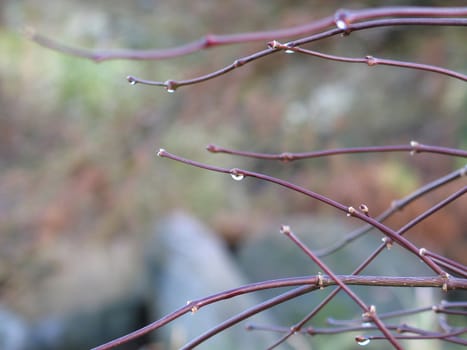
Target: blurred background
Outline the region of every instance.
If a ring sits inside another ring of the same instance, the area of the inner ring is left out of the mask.
[[[86,349],[131,331],[159,317],[161,306],[149,307],[148,296],[169,284],[157,275],[177,254],[166,254],[162,263],[158,257],[164,241],[158,241],[161,222],[187,216],[187,225],[203,225],[236,271],[248,282],[318,272],[307,260],[290,260],[300,255],[295,247],[277,234],[280,224],[289,224],[308,241],[312,249],[323,248],[359,224],[314,200],[269,184],[249,179],[239,182],[225,176],[182,165],[154,156],[159,147],[188,158],[220,166],[245,168],[283,178],[355,207],[364,202],[374,215],[417,188],[464,165],[462,160],[438,155],[380,154],[342,156],[283,164],[207,153],[204,147],[210,143],[241,150],[260,152],[301,152],[321,149],[418,142],[465,149],[467,145],[467,88],[464,82],[432,73],[387,67],[344,64],[298,55],[275,54],[213,80],[168,94],[163,88],[127,84],[127,74],[153,80],[186,79],[216,70],[243,56],[265,48],[265,42],[220,47],[166,61],[112,61],[97,63],[48,50],[26,39],[22,33],[26,27],[74,47],[107,49],[120,48],[141,49],[173,47],[211,33],[221,34],[280,28],[302,24],[331,14],[342,5],[337,1],[192,1],[21,1],[0,1],[0,318],[5,326],[2,349]],[[309,47],[320,51],[354,57],[369,55],[437,65],[467,73],[467,34],[464,28],[397,27],[373,29],[319,42]],[[465,199],[461,199],[416,227],[408,236],[419,244],[467,264]],[[395,229],[461,187],[463,179],[416,201],[388,222]],[[376,232],[363,243],[350,245],[345,257],[327,259],[337,273],[349,273],[382,238]],[[397,258],[387,256],[389,269],[382,273],[375,262],[373,273],[407,274],[425,272],[412,257]],[[156,334],[128,345],[126,349],[162,349],[175,347],[174,330],[164,340]],[[290,325],[310,310],[301,303],[271,315],[276,324]],[[345,299],[319,317],[358,317],[359,311]],[[328,336],[286,344],[283,348],[303,349],[330,343]],[[379,292],[382,302],[393,308],[410,305],[413,300]],[[409,5],[465,5],[464,1],[397,1]],[[339,348],[354,348],[352,336],[332,337]],[[350,1],[346,8],[385,5],[383,1]],[[186,287],[180,298],[194,298]],[[214,284],[205,294],[222,290]],[[240,329],[252,339],[261,336]]]

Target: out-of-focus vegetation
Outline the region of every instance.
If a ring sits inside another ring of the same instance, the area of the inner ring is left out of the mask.
[[[462,148],[467,146],[467,90],[464,83],[436,74],[386,67],[373,68],[325,61],[297,55],[275,55],[246,66],[220,78],[168,94],[164,89],[129,85],[124,78],[129,74],[159,80],[188,78],[215,70],[242,56],[266,47],[261,43],[216,48],[166,62],[109,61],[99,64],[47,50],[25,39],[20,32],[27,26],[69,45],[91,48],[144,48],[169,47],[195,39],[207,33],[226,33],[278,28],[303,23],[332,13],[342,5],[336,1],[281,1],[253,2],[245,0],[215,1],[44,1],[5,1],[0,4],[0,285],[2,301],[30,317],[39,316],[47,309],[57,313],[82,303],[92,307],[92,301],[72,294],[83,288],[103,289],[107,282],[93,280],[91,252],[96,249],[109,252],[102,259],[110,277],[126,265],[133,265],[141,244],[156,220],[177,207],[188,210],[208,223],[233,244],[240,244],[244,238],[260,231],[270,219],[293,214],[334,214],[330,210],[299,195],[259,182],[235,183],[229,178],[154,158],[159,146],[197,160],[233,167],[245,167],[292,180],[345,203],[366,203],[376,214],[396,199],[463,164],[452,158],[430,155],[384,155],[346,156],[289,164],[274,164],[210,154],[203,149],[209,143],[250,151],[289,152],[348,146],[380,145],[415,141]],[[313,46],[323,51],[357,57],[370,55],[435,64],[467,72],[467,34],[463,28],[401,28],[374,29],[324,41]],[[460,200],[413,230],[431,247],[465,262],[465,199]],[[394,228],[452,190],[450,186],[415,203],[392,221]],[[54,274],[67,268],[72,274],[65,286],[57,287]],[[347,7],[385,4],[381,2],[348,2]],[[71,266],[79,262],[87,273]],[[449,6],[455,2],[430,2]]]

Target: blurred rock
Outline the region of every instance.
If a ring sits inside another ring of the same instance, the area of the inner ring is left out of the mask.
[[[0,306],[0,349],[5,350],[23,350],[25,347],[27,342],[28,330],[26,322],[22,319],[16,314],[2,306]]]
[[[236,264],[227,249],[224,243],[216,234],[189,215],[178,212],[157,225],[155,234],[147,248],[148,266],[151,272],[151,297],[153,305],[155,319],[167,314],[186,304],[187,300],[195,300],[225,290],[246,284],[245,277],[240,273]],[[234,315],[260,302],[252,295],[247,295],[204,307],[194,314],[184,316],[156,332],[155,336],[171,349],[175,349]],[[245,321],[239,325],[227,330],[203,344],[200,348],[205,349],[255,349],[264,348],[273,343],[274,339],[271,334],[260,332],[249,332],[244,329]],[[271,324],[269,316],[263,313],[253,319],[256,323]]]

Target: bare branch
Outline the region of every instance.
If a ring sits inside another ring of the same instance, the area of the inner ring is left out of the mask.
[[[92,350],[104,350],[111,349],[135,339],[164,326],[187,313],[199,311],[204,306],[246,294],[262,290],[296,286],[302,286],[287,294],[291,298],[297,295],[299,289],[299,295],[304,294],[314,290],[330,286],[337,284],[333,279],[325,275],[318,276],[310,276],[286,278],[254,283],[217,293],[197,300],[191,301],[173,312],[154,322],[140,329],[114,340],[96,347]],[[360,276],[338,275],[339,280],[348,285],[384,286],[407,287],[434,287],[441,288],[446,281],[440,276],[434,277],[397,277],[375,276]],[[467,281],[460,279],[452,278],[448,289],[467,289]],[[278,299],[275,299],[276,304],[279,304]],[[264,308],[256,312],[264,311]],[[283,293],[280,297],[285,298]]]
[[[388,237],[401,246],[417,256],[431,269],[438,274],[448,276],[445,272],[429,258],[420,254],[420,249],[408,240],[398,234],[393,230],[374,219],[357,210],[351,206],[346,206],[338,202],[327,197],[284,180],[279,179],[274,177],[259,173],[236,168],[229,169],[208,165],[180,157],[161,149],[156,155],[167,158],[196,167],[216,172],[224,173],[236,177],[252,177],[269,182],[274,183],[320,201],[341,211],[345,212],[348,216],[352,216],[372,225]]]
[[[333,155],[354,154],[367,153],[408,152],[412,155],[419,153],[434,153],[467,158],[467,151],[458,149],[421,144],[416,141],[411,141],[410,144],[404,145],[379,146],[363,147],[352,147],[346,148],[328,149],[319,151],[295,153],[285,152],[278,154],[271,154],[252,152],[234,150],[211,144],[206,147],[207,150],[212,153],[223,153],[245,157],[269,160],[277,160],[287,162],[297,160],[325,157]]]
[[[192,42],[176,47],[164,49],[140,50],[123,49],[119,50],[90,50],[77,48],[62,44],[38,33],[32,28],[27,28],[25,32],[27,37],[44,47],[70,55],[90,59],[96,62],[118,59],[137,60],[162,60],[190,54],[205,49],[218,46],[260,41],[307,35],[318,32],[335,25],[342,31],[347,30],[350,24],[363,20],[390,17],[458,17],[467,15],[467,7],[438,8],[434,7],[388,7],[386,8],[373,8],[358,10],[339,10],[333,15],[307,24],[284,29],[258,32],[252,32],[224,35],[210,34]],[[441,25],[465,25],[457,19],[444,19],[448,21]],[[436,25],[435,21],[429,25]]]

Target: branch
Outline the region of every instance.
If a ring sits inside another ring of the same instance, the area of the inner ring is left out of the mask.
[[[101,50],[91,51],[68,46],[36,33],[34,29],[26,29],[26,34],[29,38],[44,47],[67,54],[93,60],[97,62],[113,59],[131,59],[146,60],[167,59],[188,54],[215,46],[236,44],[257,41],[272,41],[280,46],[273,45],[267,49],[236,60],[231,64],[214,72],[187,80],[178,80],[156,81],[139,78],[131,75],[127,76],[129,83],[133,85],[137,83],[165,87],[168,92],[173,92],[179,87],[203,82],[218,77],[246,64],[285,49],[287,53],[296,51],[329,59],[350,62],[366,63],[370,66],[380,64],[435,72],[466,81],[466,75],[445,68],[411,62],[380,59],[370,56],[363,59],[353,59],[323,54],[299,48],[298,46],[340,34],[348,35],[352,32],[371,28],[408,25],[451,26],[467,26],[467,19],[460,16],[467,16],[467,7],[438,8],[434,7],[388,7],[384,8],[355,10],[339,10],[335,14],[305,25],[286,29],[225,35],[208,35],[200,39],[178,47],[159,50],[119,50],[111,51]],[[276,39],[305,35],[309,36],[287,43],[282,48]]]
[[[334,61],[349,63],[362,63],[372,67],[378,65],[382,65],[426,71],[437,73],[459,79],[463,81],[467,81],[467,75],[441,67],[437,66],[418,63],[380,58],[368,55],[362,58],[352,58],[321,53],[321,52],[303,49],[299,47],[295,47],[275,41],[267,43],[272,48],[282,50],[291,53],[296,52],[307,55]]]
[[[341,288],[336,288],[321,302],[299,322],[289,328],[289,331],[271,346],[267,350],[271,350],[281,344],[291,336],[302,329],[304,325],[310,321],[315,315],[337,295]],[[397,234],[402,235],[414,226],[438,210],[439,210],[456,199],[462,194],[458,191],[433,207],[429,210],[412,220],[398,231]],[[390,243],[386,236],[382,244],[352,272],[352,275],[357,275],[363,271],[386,247],[390,247]],[[446,265],[441,265],[452,269],[450,270],[457,269],[457,263],[449,259],[446,260],[449,260],[449,265],[446,261]],[[466,274],[458,273],[465,278]],[[313,254],[318,257],[316,253]]]
[[[374,305],[368,306],[341,280],[332,271],[329,267],[317,257],[315,255],[307,246],[300,241],[296,235],[292,232],[288,226],[282,226],[281,232],[290,239],[309,257],[327,274],[331,276],[331,277],[348,296],[364,311],[364,315],[370,319],[384,335],[391,344],[397,349],[402,349],[401,345],[397,341],[378,316]]]
[[[329,149],[317,151],[296,153],[284,152],[277,154],[271,154],[243,151],[234,150],[211,144],[206,147],[207,150],[212,153],[221,153],[252,158],[268,160],[277,160],[285,162],[289,162],[297,160],[317,158],[334,155],[370,153],[404,152],[410,152],[411,156],[417,153],[433,153],[460,157],[467,158],[467,151],[458,149],[421,144],[416,141],[411,141],[410,144],[383,146],[360,147],[356,147]]]
[[[398,333],[414,333],[410,336],[394,334],[395,339],[412,340],[433,339],[442,340],[458,344],[467,345],[467,340],[457,336],[459,336],[467,332],[467,328],[462,328],[446,332],[434,332],[412,327],[406,324],[399,325],[387,325],[387,328]],[[338,334],[346,332],[365,331],[376,329],[371,323],[365,324],[360,323],[360,325],[342,327],[320,328],[310,327],[296,332],[312,336],[321,335]],[[270,326],[252,325],[248,325],[247,329],[282,333],[288,333],[289,329],[286,327]],[[354,338],[359,345],[368,345],[371,340],[378,340],[387,339],[383,336],[363,336],[361,335]]]
[[[163,157],[196,167],[220,173],[230,174],[236,180],[241,180],[245,177],[252,177],[269,182],[274,183],[320,201],[339,210],[344,212],[349,216],[355,217],[371,225],[379,230],[390,239],[421,259],[426,265],[436,273],[444,275],[449,279],[448,275],[437,265],[429,258],[420,253],[421,250],[412,243],[403,237],[399,235],[393,230],[351,206],[346,206],[332,199],[284,180],[263,174],[236,168],[230,169],[208,165],[174,155],[161,148],[156,155]]]
[[[467,167],[463,167],[425,185],[403,198],[393,201],[390,208],[387,209],[375,218],[377,221],[383,222],[390,217],[420,197],[455,180],[462,178],[466,173]],[[322,257],[333,253],[367,233],[372,229],[372,225],[365,225],[347,234],[342,240],[341,240],[328,247],[315,252],[317,256]]]
[[[32,28],[26,28],[25,35],[41,46],[70,55],[89,59],[98,62],[117,59],[136,60],[162,60],[190,54],[198,51],[216,46],[238,44],[258,41],[262,41],[307,35],[318,32],[335,25],[343,32],[352,23],[367,19],[373,19],[387,17],[458,17],[467,15],[467,7],[448,7],[444,8],[432,7],[389,7],[385,8],[372,8],[357,10],[339,10],[333,15],[307,24],[284,29],[267,31],[252,32],[224,35],[209,34],[199,39],[180,46],[166,49],[138,50],[125,49],[119,50],[90,50],[72,47],[58,42],[38,33]],[[443,19],[451,21],[441,25],[464,25],[459,17],[452,19]],[[436,25],[434,22],[429,25]]]
[[[104,350],[111,349],[135,339],[168,324],[187,313],[198,312],[202,307],[242,295],[262,290],[287,287],[300,287],[289,292],[282,294],[275,298],[271,305],[255,312],[257,313],[275,305],[279,304],[279,299],[283,302],[299,295],[308,293],[314,290],[331,286],[336,284],[335,280],[325,275],[319,275],[317,276],[308,276],[278,279],[254,283],[224,291],[196,300],[187,302],[187,304],[158,320],[140,329],[102,345],[97,346],[92,350]],[[402,277],[368,276],[336,275],[339,280],[348,285],[382,286],[403,287],[429,287],[442,288],[445,283],[445,279],[441,276],[429,277]],[[460,289],[467,290],[467,280],[451,277],[448,289]],[[250,313],[253,308],[246,310]],[[285,298],[286,294],[289,298]],[[264,305],[264,303],[258,305]]]

